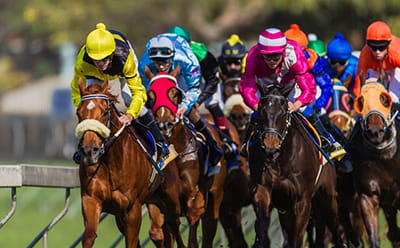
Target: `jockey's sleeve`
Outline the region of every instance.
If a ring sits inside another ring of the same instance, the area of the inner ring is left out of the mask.
[[[142,81],[138,73],[137,66],[135,62],[138,59],[135,59],[135,56],[132,52],[129,54],[123,69],[123,72],[125,76],[127,84],[131,92],[132,98],[131,102],[126,111],[127,114],[131,114],[135,120],[137,119],[143,107],[147,100],[146,88],[143,86]]]
[[[218,64],[216,58],[209,52],[207,52],[207,54],[204,59],[200,62],[201,73],[205,81],[205,86],[203,90],[202,90],[197,102],[200,104],[210,97],[216,92],[217,88],[219,82],[217,76],[218,68]]]

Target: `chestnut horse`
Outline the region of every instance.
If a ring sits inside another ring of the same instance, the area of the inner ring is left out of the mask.
[[[363,220],[368,234],[369,246],[375,248],[380,246],[380,241],[378,229],[378,217],[379,209],[382,208],[388,225],[388,229],[387,236],[393,247],[400,247],[400,229],[397,223],[397,214],[400,207],[400,149],[399,151],[400,137],[399,132],[400,124],[396,117],[395,113],[392,117],[391,110],[392,100],[384,85],[378,82],[384,82],[382,76],[380,80],[374,79],[369,79],[367,83],[362,86],[360,95],[356,100],[354,106],[355,110],[361,115],[362,120],[356,124],[350,142],[348,150],[352,154],[354,179],[356,189],[360,197],[360,204]]]
[[[125,236],[125,247],[130,248],[137,247],[142,217],[141,210],[144,203],[158,185],[159,177],[156,175],[154,180],[150,180],[152,176],[156,174],[150,156],[144,150],[143,141],[137,134],[135,129],[130,126],[125,127],[119,123],[117,110],[112,106],[117,98],[108,92],[108,80],[102,84],[91,84],[86,89],[84,81],[80,80],[79,85],[81,100],[77,110],[79,122],[76,129],[76,134],[80,139],[82,155],[79,170],[81,188],[82,210],[85,227],[82,240],[82,247],[88,248],[94,245],[101,212],[106,212],[114,215],[120,232]]]
[[[334,247],[343,247],[343,241],[338,230],[337,209],[335,184],[336,172],[334,166],[320,166],[319,152],[297,115],[289,111],[287,98],[294,85],[279,86],[275,80],[268,84],[258,81],[261,94],[258,110],[258,118],[254,132],[249,142],[249,161],[251,176],[253,205],[256,213],[256,220],[255,224],[256,238],[253,247],[269,247],[268,229],[270,220],[270,209],[274,207],[278,209],[280,222],[284,240],[283,247],[302,247],[307,224],[312,210],[317,229],[316,245],[323,248],[325,229],[327,225],[333,236]]]
[[[176,160],[176,164],[179,170],[180,178],[182,206],[186,207],[185,212],[190,225],[189,238],[189,247],[198,247],[196,232],[200,219],[207,210],[209,216],[218,218],[219,210],[223,195],[222,187],[219,182],[224,180],[224,175],[220,173],[210,178],[207,175],[207,168],[203,146],[187,119],[177,119],[175,115],[178,104],[182,101],[183,94],[177,85],[176,77],[179,72],[179,67],[177,67],[171,74],[160,73],[155,76],[146,67],[145,72],[151,83],[148,92],[149,99],[147,104],[152,110],[156,120],[163,134],[169,143],[174,144],[176,150],[179,154]],[[213,230],[203,228],[203,247],[212,247],[212,242],[208,238]],[[218,144],[222,144],[212,127],[208,125],[209,130],[216,139]],[[226,167],[225,162],[222,158],[221,163],[221,170]],[[183,245],[178,242],[178,246]]]

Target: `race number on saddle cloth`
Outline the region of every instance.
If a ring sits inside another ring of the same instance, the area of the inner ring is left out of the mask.
[[[356,100],[354,104],[354,108],[356,112],[360,114],[364,120],[372,113],[377,113],[383,117],[387,121],[390,117],[390,112],[392,104],[392,99],[388,92],[382,84],[378,82],[374,78],[370,78],[361,88],[360,96]],[[386,95],[389,103],[384,103],[380,100],[382,95]],[[363,99],[361,98],[368,99],[368,101],[363,101],[363,103],[359,100]],[[368,103],[368,105],[365,104]]]

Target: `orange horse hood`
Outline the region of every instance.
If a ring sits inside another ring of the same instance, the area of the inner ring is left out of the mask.
[[[369,113],[373,112],[377,112],[381,114],[385,119],[388,119],[390,115],[390,111],[392,104],[392,100],[388,92],[383,85],[375,80],[369,79],[366,84],[362,86],[360,96],[356,100],[354,104],[354,108],[357,113],[361,114],[362,118],[365,119]]]

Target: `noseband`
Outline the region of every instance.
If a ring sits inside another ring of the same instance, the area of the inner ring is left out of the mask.
[[[109,138],[110,134],[111,118],[110,101],[108,96],[103,94],[92,94],[90,95],[86,95],[81,98],[81,102],[94,99],[104,99],[107,103],[107,112],[106,110],[107,118],[107,125],[105,125],[99,121],[94,119],[86,119],[82,121],[77,125],[76,130],[76,136],[81,139],[86,131],[92,131],[101,137],[103,141],[101,146],[99,149],[99,158],[103,155],[105,151],[105,147],[115,139],[111,139],[107,140]]]
[[[268,133],[272,133],[277,134],[280,140],[278,147],[278,149],[280,149],[284,140],[285,140],[287,134],[290,126],[291,125],[291,121],[292,115],[289,109],[288,109],[286,113],[285,127],[281,131],[276,128],[267,128],[259,132],[258,138],[260,139],[262,148],[266,149],[262,141],[265,134]],[[286,97],[277,95],[266,95],[261,97],[261,100],[269,98],[274,98],[287,101]]]

